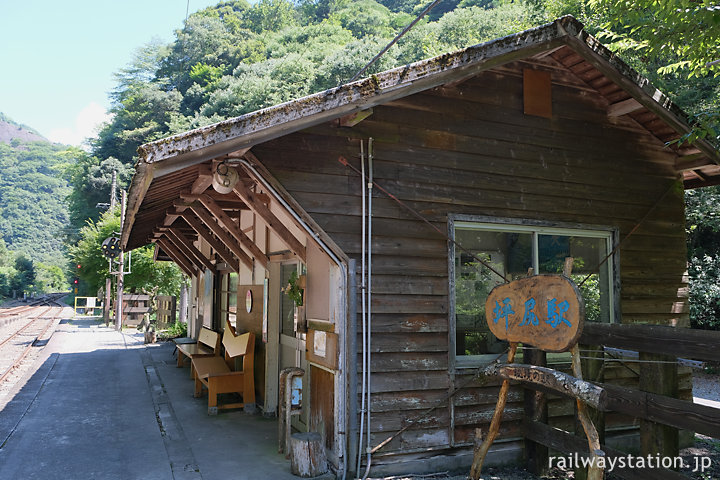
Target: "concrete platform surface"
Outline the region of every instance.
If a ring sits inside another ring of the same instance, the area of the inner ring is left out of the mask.
[[[277,421],[239,411],[223,412],[216,416],[207,416],[207,398],[193,398],[193,383],[189,377],[189,368],[176,368],[172,343],[143,346],[143,337],[132,330],[119,333],[93,319],[70,319],[62,322],[46,346],[34,372],[0,412],[0,479],[207,479],[298,479],[291,474],[289,461],[277,452]]]

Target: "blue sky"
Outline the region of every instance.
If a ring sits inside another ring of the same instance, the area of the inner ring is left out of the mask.
[[[168,43],[172,41],[175,29],[181,28],[185,18],[188,0],[0,0],[0,110],[17,122],[30,126],[52,141],[78,145],[93,132],[95,125],[103,119],[110,104],[108,93],[115,86],[113,74],[130,62],[136,50],[156,38]],[[217,3],[219,0],[189,0],[189,11],[193,12]]]

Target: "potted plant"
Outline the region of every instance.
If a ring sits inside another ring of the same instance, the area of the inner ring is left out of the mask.
[[[307,328],[305,318],[304,294],[305,282],[305,275],[298,275],[296,271],[293,271],[290,276],[288,283],[282,290],[294,303],[295,307],[294,317],[295,331],[298,332],[303,333],[307,332]]]

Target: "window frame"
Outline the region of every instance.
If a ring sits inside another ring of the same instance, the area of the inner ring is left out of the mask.
[[[456,228],[472,229],[489,231],[532,234],[532,260],[534,271],[539,272],[538,235],[560,235],[593,238],[604,238],[606,242],[606,251],[609,255],[619,243],[619,232],[616,227],[587,224],[578,224],[527,219],[460,214],[450,214],[448,218],[448,234],[450,239],[448,252],[449,310],[449,361],[450,371],[467,368],[476,368],[497,358],[497,354],[467,355],[456,355],[455,256],[456,252],[455,237]],[[610,324],[619,323],[621,318],[620,303],[620,271],[619,250],[608,261],[610,270],[608,277],[608,289],[610,308]]]
[[[235,328],[237,324],[237,299],[239,284],[239,277],[237,272],[222,272],[220,276],[220,287],[218,291],[219,295],[218,307],[219,327],[220,331],[224,331],[227,321]],[[234,291],[230,290],[231,284],[231,275],[236,275],[236,283]],[[230,311],[232,298],[234,298],[236,303],[235,307],[236,311],[234,312]],[[230,322],[230,315],[235,314],[235,322]]]

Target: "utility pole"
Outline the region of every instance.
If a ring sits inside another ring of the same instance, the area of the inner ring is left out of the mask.
[[[105,283],[105,295],[103,313],[104,320],[106,327],[109,326],[110,318],[110,307],[112,296],[111,290],[112,286],[111,276],[108,276]],[[112,180],[110,196],[110,211],[114,211],[117,202],[116,199],[117,177],[117,171],[113,169],[112,176]],[[112,270],[112,258],[110,261],[110,269],[109,275]]]
[[[117,202],[116,199],[117,177],[117,171],[113,169],[112,175],[112,179],[110,199],[110,211],[113,211],[115,207]]]
[[[122,327],[122,303],[124,283],[124,252],[121,247],[118,261],[119,267],[117,274],[117,286],[116,315],[116,330],[120,331]],[[126,205],[126,190],[121,190],[121,221],[120,234],[122,238],[122,229],[124,224]]]

